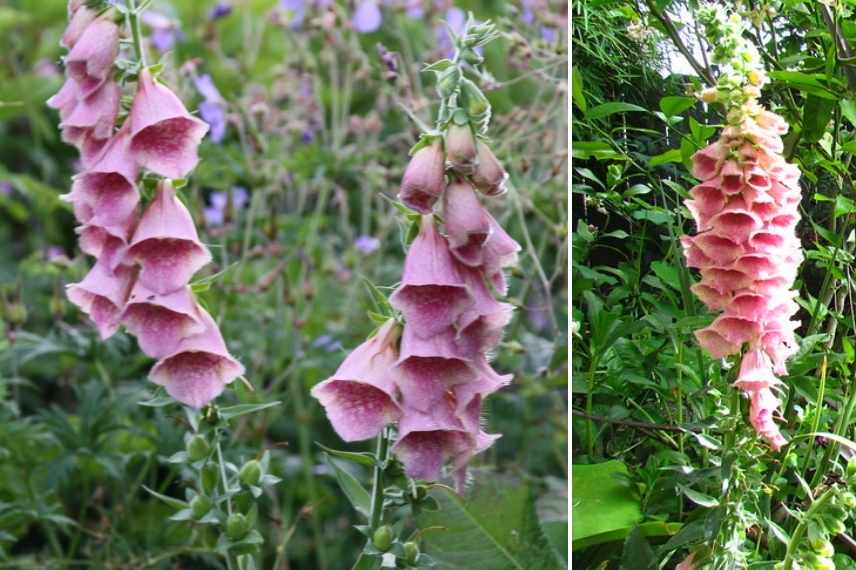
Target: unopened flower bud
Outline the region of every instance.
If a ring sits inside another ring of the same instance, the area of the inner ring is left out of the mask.
[[[404,554],[403,559],[410,563],[415,563],[419,555],[419,550],[418,545],[414,542],[406,542],[403,546]]]
[[[747,78],[750,83],[755,86],[760,86],[763,82],[763,77],[758,71],[754,70],[750,70],[747,75]]]
[[[398,197],[407,207],[423,214],[430,214],[434,204],[442,193],[445,187],[445,158],[441,143],[436,141],[431,144],[420,149],[413,156],[404,173]]]
[[[7,320],[14,325],[21,325],[27,320],[28,314],[26,307],[21,303],[14,302],[7,305],[5,313]]]
[[[251,460],[244,464],[239,473],[239,477],[242,483],[248,486],[255,485],[258,483],[261,477],[262,471],[259,461],[255,460]]]
[[[823,539],[819,538],[811,542],[811,547],[819,556],[824,557],[829,557],[833,555],[835,551],[833,546],[830,541]]]
[[[700,97],[703,102],[708,103],[715,103],[718,99],[718,92],[716,88],[708,88],[703,90]]]
[[[477,189],[486,195],[491,196],[497,196],[502,194],[506,191],[505,182],[507,178],[507,174],[498,160],[487,145],[481,141],[477,141],[477,159],[478,163],[476,169],[471,178]]]
[[[759,86],[750,85],[743,88],[743,95],[749,98],[756,98],[760,97],[761,93]]]
[[[462,55],[465,61],[471,65],[479,65],[484,62],[484,58],[479,53],[472,49],[465,49]]]
[[[232,513],[228,518],[226,524],[226,533],[228,538],[232,540],[238,540],[244,537],[248,531],[248,522],[245,516],[240,513]]]
[[[207,457],[210,452],[210,447],[205,438],[198,434],[191,437],[186,448],[188,455],[192,461],[199,461]]]
[[[452,122],[448,127],[445,138],[446,156],[446,162],[448,167],[464,175],[471,175],[475,170],[477,155],[476,142],[469,124],[461,125]]]
[[[489,111],[490,107],[490,103],[482,91],[469,79],[463,78],[461,81],[461,87],[463,98],[465,102],[468,114],[472,117],[477,117]]]
[[[386,552],[391,547],[393,538],[392,531],[390,527],[386,525],[383,525],[374,532],[372,539],[372,543],[380,552]]]
[[[190,501],[190,508],[195,519],[200,519],[210,511],[212,504],[210,499],[204,495],[197,495]]]

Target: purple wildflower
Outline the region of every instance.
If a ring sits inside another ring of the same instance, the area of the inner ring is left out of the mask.
[[[218,226],[224,224],[226,210],[228,205],[229,198],[229,194],[225,192],[213,192],[209,197],[210,206],[203,209],[203,213],[207,226]],[[231,195],[234,211],[236,212],[244,208],[248,202],[249,196],[247,189],[241,186],[233,186],[231,190]]]
[[[332,336],[326,334],[318,337],[313,341],[312,346],[314,348],[321,348],[328,352],[335,352],[340,351],[342,347],[341,343],[333,338]]]
[[[210,20],[217,20],[229,16],[231,13],[233,8],[231,4],[227,2],[218,2],[212,9],[210,13]]]
[[[181,37],[176,23],[166,16],[157,12],[149,10],[144,12],[142,16],[143,22],[152,29],[151,42],[158,51],[163,52],[169,51]]]
[[[551,44],[557,41],[558,34],[558,30],[555,28],[546,26],[542,26],[541,31],[542,39],[546,42]]]
[[[353,28],[359,33],[371,33],[377,31],[380,27],[382,23],[382,13],[376,0],[360,0],[357,5],[351,21]]]
[[[288,24],[290,28],[295,29],[301,26],[305,18],[305,5],[304,0],[281,0],[280,5],[286,11],[288,18]]]
[[[0,181],[0,195],[9,196],[13,193],[14,189],[11,183],[7,181]]]
[[[413,19],[419,19],[424,17],[424,8],[422,0],[406,0],[406,4],[405,9],[407,16]]]
[[[452,7],[447,10],[445,17],[445,23],[442,23],[437,27],[436,32],[438,45],[441,49],[448,57],[452,57],[455,49],[449,30],[456,34],[462,33],[466,24],[467,17],[463,10],[456,7]]]
[[[378,238],[367,235],[361,235],[355,240],[354,245],[361,253],[368,255],[378,250],[380,246],[380,242]]]
[[[220,93],[216,87],[210,75],[205,74],[194,77],[194,84],[198,92],[203,96],[204,100],[199,106],[200,115],[205,122],[209,124],[210,128],[210,135],[212,142],[218,144],[223,140],[226,130],[226,118],[224,101]]]

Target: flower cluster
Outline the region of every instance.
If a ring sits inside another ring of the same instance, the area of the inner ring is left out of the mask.
[[[390,298],[390,304],[402,314],[403,328],[392,318],[371,338],[352,352],[333,376],[315,387],[312,394],[321,402],[338,434],[347,442],[375,437],[389,423],[398,422],[398,437],[393,450],[411,477],[428,480],[438,479],[445,460],[451,460],[459,486],[464,482],[467,464],[474,455],[488,448],[499,435],[484,433],[481,424],[482,399],[510,382],[511,375],[499,375],[489,364],[489,353],[496,347],[512,315],[512,306],[496,300],[494,290],[503,296],[507,291],[504,269],[515,263],[520,246],[510,237],[480,203],[476,188],[491,196],[503,193],[506,174],[485,143],[476,140],[470,127],[448,127],[445,140],[431,140],[414,154],[403,178],[399,199],[420,214],[418,234],[408,250],[401,283]],[[432,207],[442,198],[443,232],[436,225]]]
[[[742,97],[739,105],[728,110],[728,124],[717,141],[693,156],[693,174],[703,182],[691,189],[691,199],[685,203],[696,223],[698,235],[681,237],[688,266],[700,269],[702,279],[691,288],[709,309],[723,312],[711,325],[695,332],[700,345],[715,358],[739,353],[746,342],[749,350],[744,354],[735,386],[750,398],[750,421],[757,432],[777,451],[785,441],[772,417],[780,403],[774,391],[780,383],[778,377],[787,373],[785,362],[797,349],[794,332],[799,323],[790,319],[798,309],[792,285],[803,257],[795,229],[799,219],[800,188],[798,182],[800,172],[797,166],[784,162],[782,136],[789,128],[783,118],[762,108],[754,97]],[[730,85],[751,84],[754,68],[740,71],[750,76],[729,80]]]
[[[149,376],[178,401],[200,408],[221,393],[225,385],[244,373],[242,365],[230,355],[214,320],[196,301],[188,283],[192,275],[212,259],[208,250],[200,241],[190,213],[178,198],[170,179],[185,177],[198,163],[197,147],[209,127],[188,113],[181,100],[144,68],[139,71],[136,92],[125,122],[117,126],[121,87],[112,79],[118,50],[119,28],[112,20],[110,10],[97,14],[80,0],[69,1],[70,23],[62,42],[70,50],[66,58],[67,81],[48,103],[60,111],[63,139],[79,147],[84,170],[74,177],[71,192],[63,197],[72,204],[79,226],[77,230],[82,251],[96,258],[95,264],[82,281],[68,286],[68,298],[92,319],[102,339],[110,337],[122,325],[137,338],[142,351],[157,361]],[[137,184],[142,170],[161,177],[154,197],[142,213]]]

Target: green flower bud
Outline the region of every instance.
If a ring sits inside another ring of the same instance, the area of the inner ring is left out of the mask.
[[[419,550],[418,545],[414,542],[407,542],[403,544],[404,556],[404,560],[410,563],[415,563],[419,555]]]
[[[210,447],[205,438],[198,434],[191,437],[187,444],[187,448],[186,448],[188,455],[192,461],[198,461],[207,457],[210,452]]]
[[[207,496],[199,494],[193,498],[190,503],[190,508],[193,514],[194,518],[199,519],[209,512],[212,506],[211,500]]]
[[[201,486],[204,493],[211,494],[216,488],[219,481],[219,471],[216,465],[212,463],[208,463],[201,469]]]
[[[855,458],[848,460],[847,469],[847,474],[848,478],[855,476],[856,476],[856,458]]]
[[[391,528],[387,525],[383,525],[374,532],[372,539],[372,543],[380,552],[386,552],[392,546],[393,536]]]
[[[490,110],[490,103],[482,91],[469,79],[463,78],[460,83],[462,91],[463,98],[465,102],[467,111],[470,117],[477,117],[484,114]]]
[[[475,51],[471,49],[464,50],[462,55],[464,60],[468,63],[472,65],[479,65],[484,62],[484,58],[479,54]]]
[[[11,303],[7,305],[5,313],[8,321],[14,325],[21,325],[27,320],[28,314],[26,307],[20,303]]]
[[[845,491],[841,495],[841,500],[843,505],[850,509],[856,508],[856,495],[850,492]]]
[[[456,67],[453,66],[440,73],[437,80],[437,89],[439,94],[444,98],[452,95],[458,87],[461,77],[460,70]]]
[[[240,513],[234,513],[228,516],[226,524],[226,533],[228,538],[232,540],[238,540],[244,537],[248,531],[248,523],[245,516]]]
[[[244,464],[240,470],[239,477],[242,483],[248,486],[257,484],[261,478],[262,470],[259,461],[255,460],[251,460]]]

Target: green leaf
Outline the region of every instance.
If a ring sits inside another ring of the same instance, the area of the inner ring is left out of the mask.
[[[221,418],[226,421],[236,417],[270,408],[281,404],[280,400],[279,401],[264,403],[256,404],[242,404],[221,408],[218,411]]]
[[[837,100],[840,98],[832,90],[840,86],[841,82],[832,81],[826,74],[809,74],[793,71],[772,71],[768,73],[771,79],[785,83],[787,86],[821,98],[832,100]],[[830,87],[825,85],[825,83],[835,84]]]
[[[851,126],[856,127],[856,101],[849,99],[842,99],[839,103],[843,116],[850,122]]]
[[[155,497],[159,499],[168,505],[176,508],[183,509],[188,507],[188,503],[175,498],[164,495],[153,490],[142,484],[143,489]]]
[[[566,564],[551,547],[541,528],[536,514],[532,489],[525,483],[498,478],[490,479],[479,479],[468,498],[463,498],[447,487],[437,486],[431,493],[440,506],[439,510],[419,513],[416,525],[421,529],[436,529],[423,534],[426,553],[438,562],[441,568],[457,568],[471,570],[557,570],[566,568]]]
[[[705,494],[699,492],[687,487],[682,488],[682,493],[693,502],[705,508],[712,508],[718,506],[719,504],[718,500]]]
[[[696,103],[696,99],[694,97],[682,96],[668,96],[662,98],[659,103],[660,108],[667,117],[678,115],[690,108]]]
[[[381,568],[382,558],[378,556],[361,553],[360,556],[352,568],[352,570],[378,570]]]
[[[803,109],[802,121],[803,133],[803,138],[808,142],[816,142],[821,139],[832,117],[832,113],[835,106],[835,100],[819,97],[815,95],[809,95],[806,99]]]
[[[625,541],[622,556],[621,568],[625,570],[648,570],[656,565],[656,557],[654,551],[646,540],[638,526],[630,532]]]
[[[671,149],[661,154],[653,156],[649,159],[649,164],[652,168],[663,164],[677,162],[682,162],[682,151],[679,149]]]
[[[834,216],[836,218],[843,215],[847,215],[856,212],[856,202],[840,194],[835,197]]]
[[[601,542],[597,537],[615,531],[621,531],[623,537],[642,520],[642,515],[639,498],[627,481],[614,476],[627,474],[627,468],[622,462],[613,460],[602,463],[589,465],[574,465],[572,472],[573,503],[572,522],[572,537],[574,550],[589,544]],[[595,539],[584,543],[580,542],[586,539]]]
[[[352,452],[336,450],[327,447],[317,442],[315,444],[329,454],[351,462],[369,467],[374,467],[375,463],[375,456],[369,452]]]
[[[371,503],[371,499],[369,494],[357,479],[353,475],[337,464],[337,462],[325,453],[325,460],[333,471],[340,487],[355,510],[368,519],[370,515]]]
[[[673,265],[660,261],[651,262],[651,268],[660,280],[677,290],[681,289],[680,279],[678,269]]]
[[[613,114],[632,111],[639,112],[647,112],[647,110],[637,105],[623,102],[607,102],[592,108],[586,114],[586,118],[589,120],[594,120],[604,118]]]
[[[610,145],[603,141],[572,141],[572,157],[581,160],[586,160],[592,158],[599,160],[622,160],[626,157],[621,153],[617,151]]]
[[[587,109],[587,104],[583,89],[583,82],[582,77],[577,68],[573,66],[572,75],[572,97],[574,102],[581,111],[585,113]]]
[[[856,140],[852,140],[854,141],[849,141],[841,146],[841,150],[846,153],[851,154],[856,154]]]

